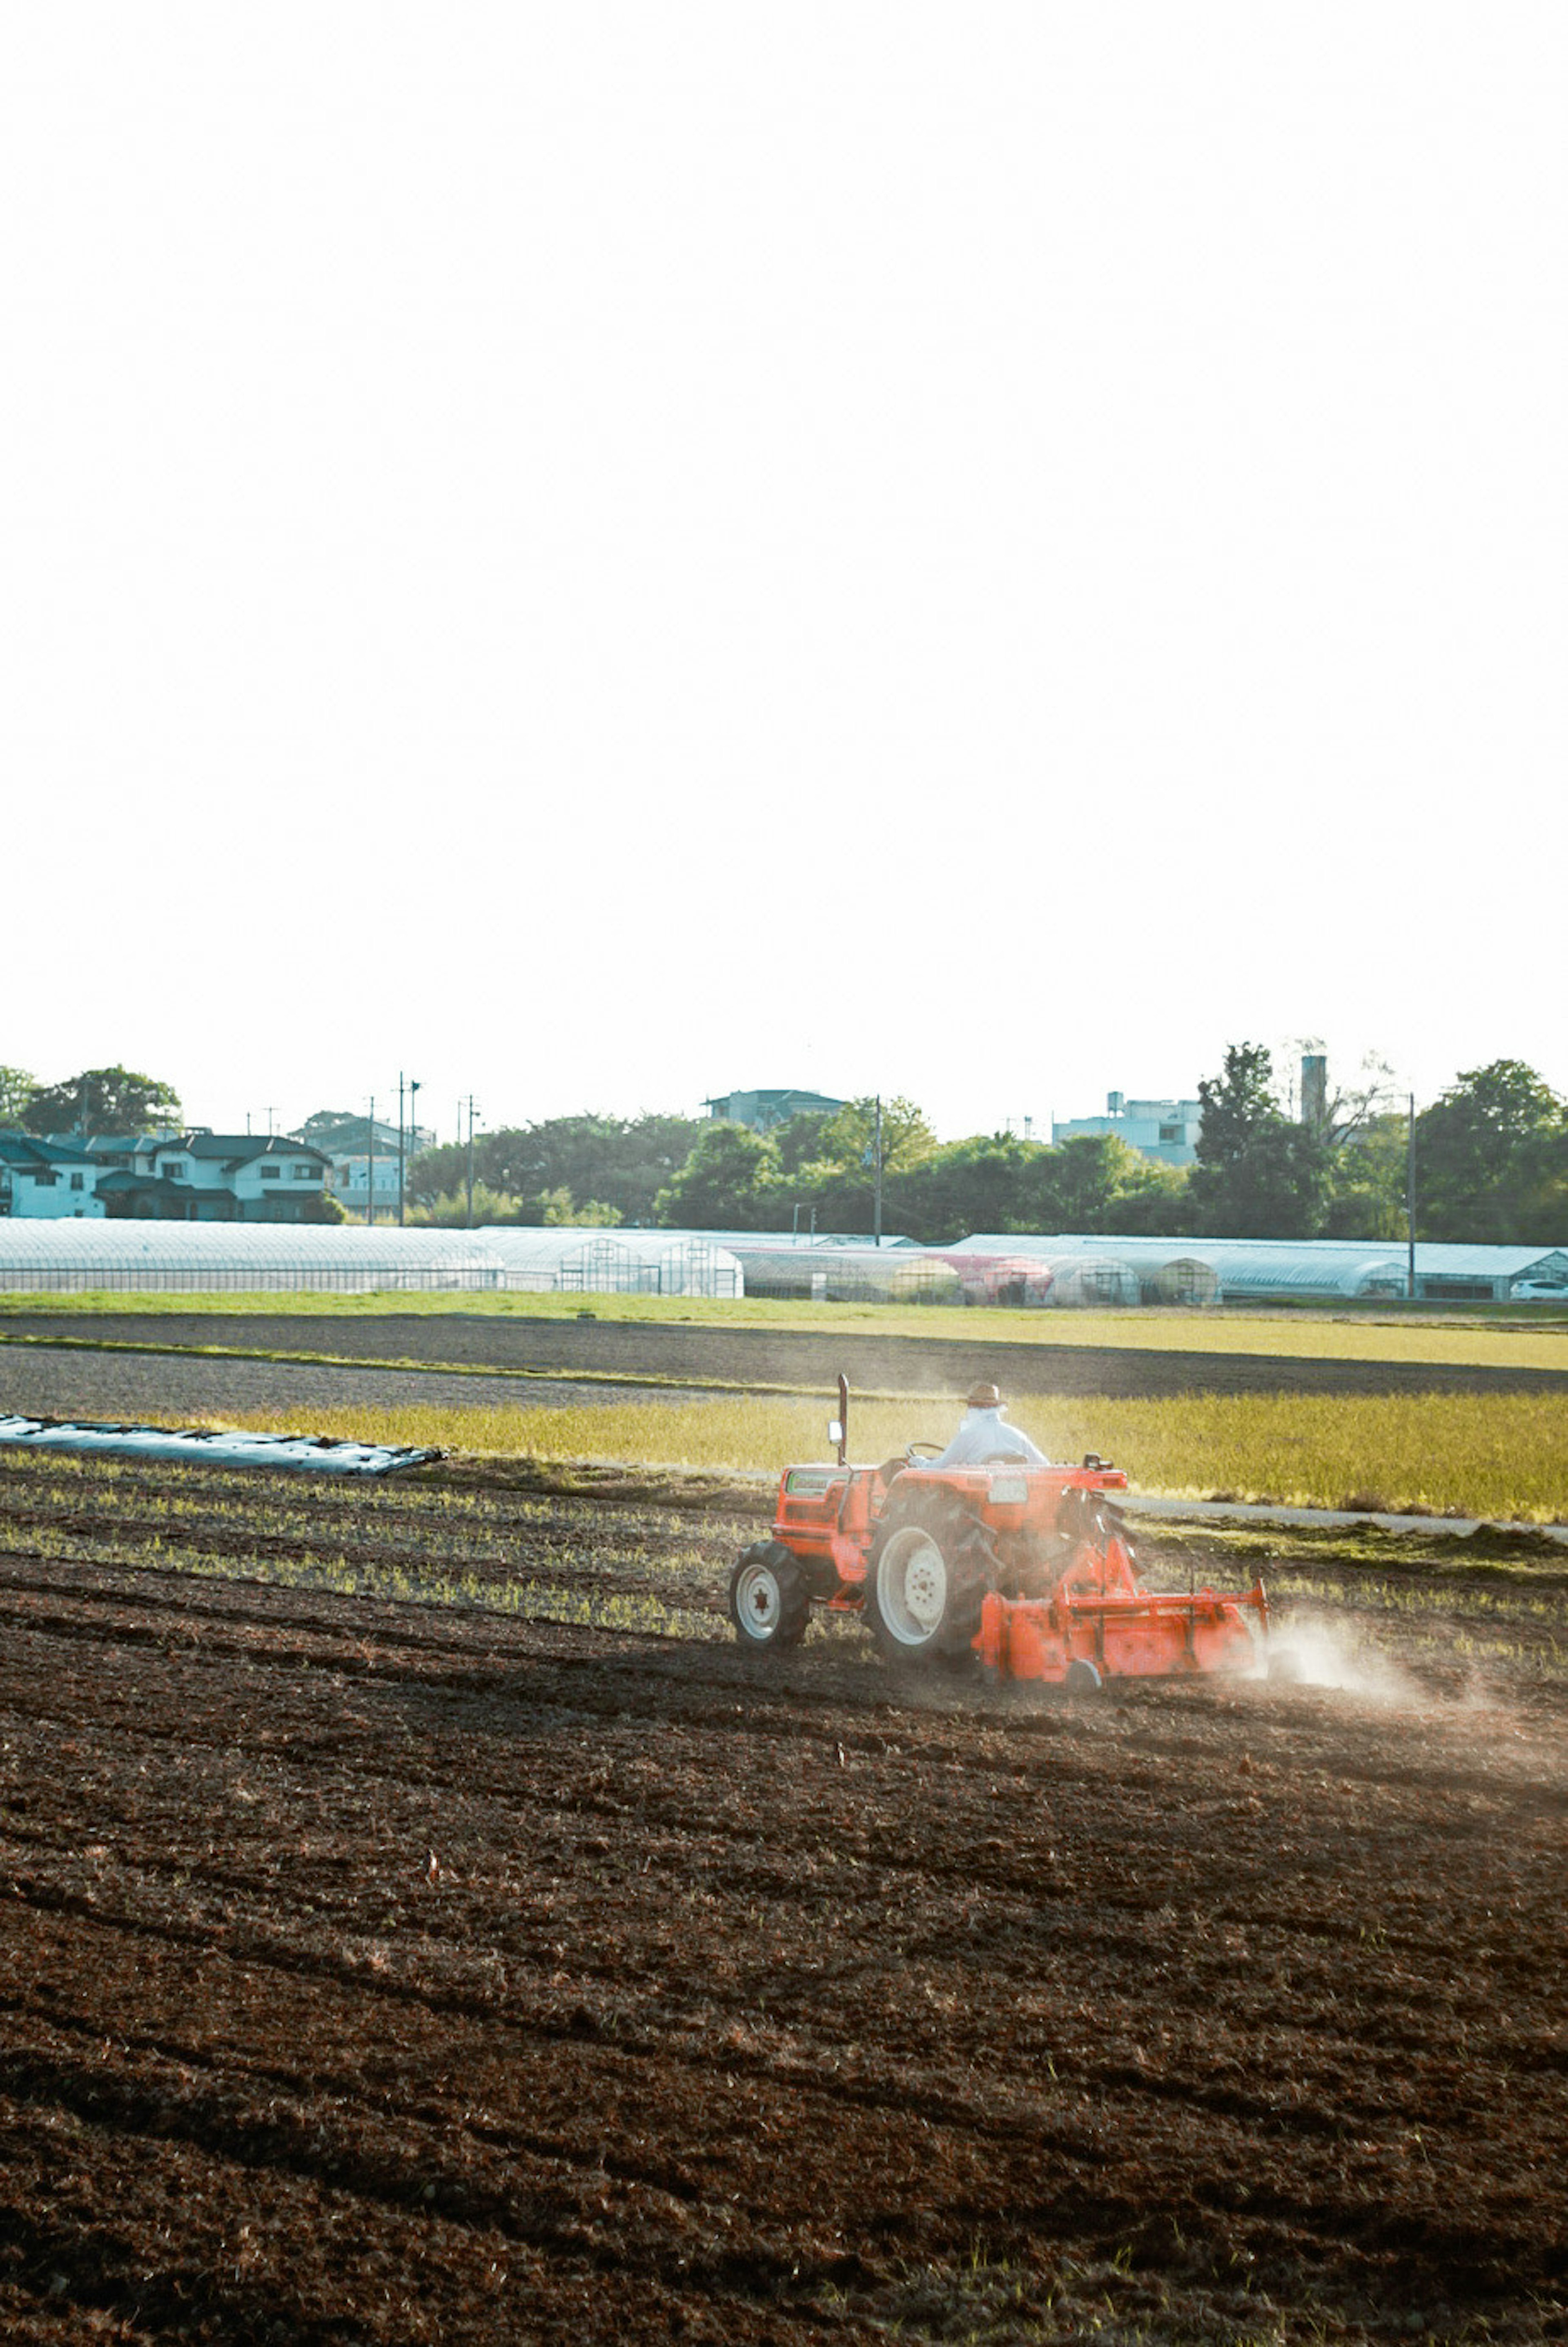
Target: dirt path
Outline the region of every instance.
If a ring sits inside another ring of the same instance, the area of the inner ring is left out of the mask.
[[[1389,1702],[1248,1684],[1147,1687],[1091,1709],[887,1678],[856,1639],[820,1639],[770,1670],[722,1639],[722,1564],[748,1528],[695,1486],[691,1508],[426,1487],[274,1496],[251,1480],[29,1462],[0,1475],[0,2332],[40,2339],[868,2341],[877,2337],[1077,2340],[1097,2321],[1130,2339],[1560,2338],[1568,2281],[1568,2047],[1561,1991],[1568,1818],[1562,1688],[1532,1674],[1471,1681],[1462,1704],[1417,1672]],[[414,1571],[524,1588],[536,1619],[171,1573],[182,1527],[187,1566],[237,1557],[393,1586]],[[689,1610],[681,1638],[537,1618],[589,1589]]]

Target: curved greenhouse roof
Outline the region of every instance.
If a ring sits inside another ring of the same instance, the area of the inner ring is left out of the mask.
[[[506,1284],[499,1257],[472,1234],[359,1226],[17,1218],[0,1220],[0,1290],[226,1291],[317,1289],[331,1292],[361,1292],[379,1289],[497,1290]]]
[[[743,1267],[733,1254],[705,1237],[655,1229],[489,1225],[472,1235],[496,1254],[504,1270],[503,1285],[510,1289],[538,1292],[645,1293],[708,1297],[736,1297],[746,1292]]]
[[[958,1301],[962,1291],[958,1272],[942,1255],[904,1245],[878,1248],[870,1242],[794,1243],[790,1235],[735,1235],[729,1245],[743,1269],[746,1294],[831,1301]]]
[[[1140,1268],[1123,1256],[1086,1251],[1051,1259],[1052,1283],[1050,1301],[1059,1307],[1086,1308],[1137,1307],[1143,1300],[1143,1292]]]
[[[1063,1235],[976,1234],[950,1251],[955,1257],[1004,1250],[1044,1258],[1059,1266],[1079,1255],[1113,1254],[1136,1267],[1147,1300],[1160,1300],[1173,1286],[1196,1297],[1197,1266],[1212,1269],[1222,1299],[1297,1295],[1337,1298],[1405,1296],[1407,1282],[1407,1251],[1399,1241],[1224,1239]],[[1419,1242],[1415,1250],[1417,1295],[1428,1297],[1506,1297],[1513,1282],[1532,1277],[1553,1280],[1568,1275],[1568,1259],[1559,1251],[1536,1247]]]
[[[395,1290],[622,1292],[722,1296],[743,1295],[743,1276],[736,1259],[722,1247],[663,1232],[501,1228],[470,1232],[425,1228],[17,1218],[0,1220],[0,1291],[70,1290],[230,1292],[306,1289],[337,1292]]]

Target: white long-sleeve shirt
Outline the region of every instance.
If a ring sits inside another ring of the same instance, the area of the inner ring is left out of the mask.
[[[990,1408],[968,1408],[952,1441],[931,1464],[938,1468],[979,1464],[994,1458],[1016,1459],[1027,1464],[1046,1464],[1045,1456],[1022,1431],[1005,1423],[1001,1406]]]

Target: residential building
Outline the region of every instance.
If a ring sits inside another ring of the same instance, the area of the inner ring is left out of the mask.
[[[834,1112],[847,1104],[841,1099],[794,1089],[738,1092],[708,1099],[703,1103],[712,1119],[734,1122],[762,1133],[775,1129],[800,1113]]]
[[[0,1132],[0,1215],[25,1218],[101,1218],[107,1210],[98,1194],[100,1169],[87,1151],[76,1143],[39,1139],[8,1129]]]
[[[366,1118],[347,1119],[333,1126],[319,1117],[312,1121],[312,1140],[330,1159],[329,1186],[351,1218],[366,1219],[373,1164],[375,1219],[396,1220],[399,1203],[399,1133],[396,1125]],[[404,1131],[405,1179],[416,1153],[437,1144],[434,1131],[412,1125]]]
[[[284,1136],[218,1134],[201,1127],[138,1137],[97,1136],[85,1145],[99,1166],[98,1193],[108,1214],[125,1218],[220,1221],[298,1222],[321,1220],[330,1161],[323,1151]]]
[[[1116,1135],[1146,1158],[1181,1167],[1194,1163],[1203,1109],[1198,1099],[1128,1100],[1120,1091],[1108,1093],[1105,1115],[1071,1120],[1052,1120],[1051,1137],[1053,1146],[1078,1137]]]

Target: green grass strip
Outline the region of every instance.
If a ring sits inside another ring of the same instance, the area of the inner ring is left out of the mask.
[[[1072,1460],[1092,1449],[1123,1465],[1135,1490],[1168,1497],[1537,1522],[1568,1521],[1568,1396],[1480,1395],[1316,1397],[1268,1394],[1151,1399],[1022,1398],[1009,1413],[1053,1459]],[[755,1474],[826,1457],[822,1400],[746,1397],[694,1402],[673,1399],[559,1406],[339,1408],[311,1413],[314,1433],[514,1458]],[[952,1404],[859,1399],[854,1426],[857,1459],[895,1455],[913,1438],[944,1440],[953,1425]],[[296,1431],[297,1412],[244,1412],[231,1422],[270,1430]]]

